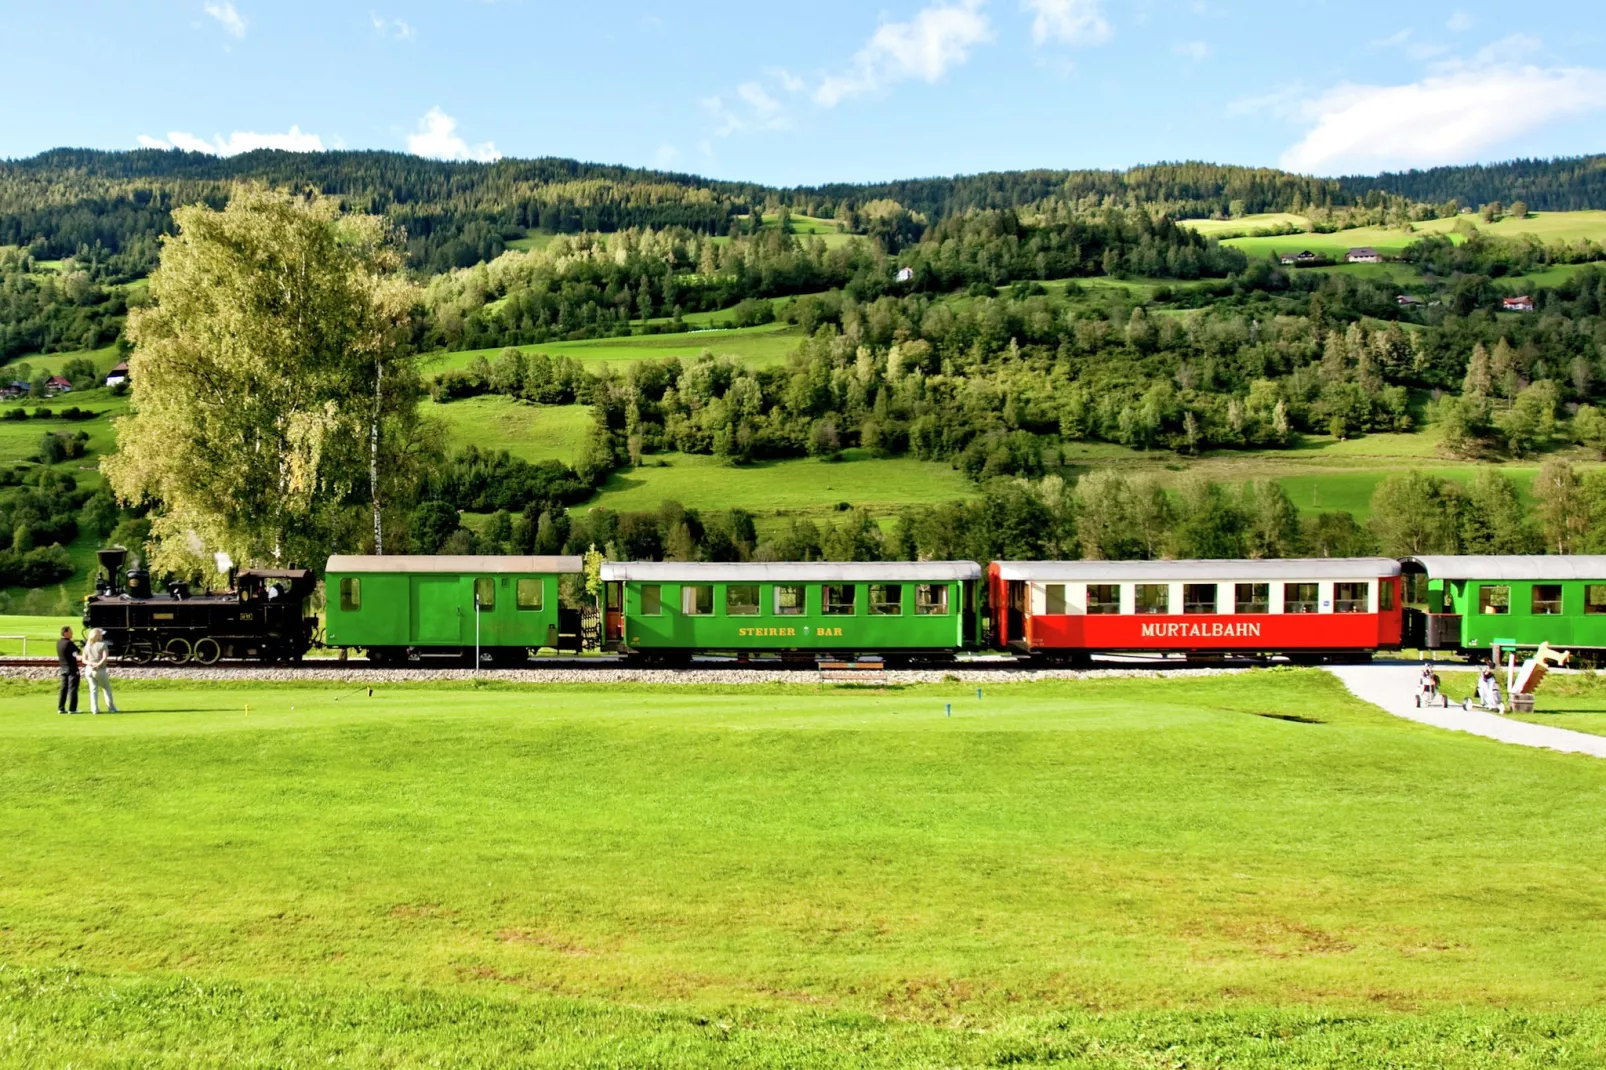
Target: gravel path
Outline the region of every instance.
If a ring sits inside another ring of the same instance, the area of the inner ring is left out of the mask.
[[[1496,714],[1477,710],[1467,711],[1455,705],[1445,708],[1416,708],[1415,699],[1421,667],[1412,665],[1357,665],[1333,667],[1329,669],[1356,696],[1396,716],[1441,728],[1469,733],[1519,745],[1606,757],[1606,737],[1515,720]]]
[[[479,679],[522,684],[599,684],[749,685],[778,683],[813,686],[820,680],[813,670],[718,669],[572,668],[544,668],[480,670]],[[112,680],[172,680],[232,683],[302,681],[334,686],[408,682],[463,681],[476,677],[471,669],[324,669],[313,673],[284,668],[187,669],[177,672],[166,668],[126,668],[115,670]],[[1062,679],[1169,678],[1231,674],[1250,670],[1231,667],[1143,669],[1139,668],[1059,669],[1027,670],[1015,668],[950,668],[886,671],[888,685],[932,684],[955,681],[971,685],[1014,683]],[[56,680],[56,670],[51,666],[0,666],[0,679]]]

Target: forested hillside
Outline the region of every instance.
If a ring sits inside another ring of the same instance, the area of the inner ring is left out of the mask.
[[[1398,173],[1346,177],[1335,183],[1346,197],[1363,198],[1374,191],[1400,196],[1413,201],[1438,202],[1454,199],[1466,205],[1522,201],[1536,211],[1568,211],[1606,207],[1606,154],[1553,160],[1521,159],[1499,163],[1435,168]]]
[[[1606,206],[1602,158],[1507,163],[1333,181],[1267,169],[1184,162],[1109,171],[1042,170],[787,189],[561,159],[505,160],[490,164],[436,161],[393,152],[349,151],[306,154],[261,150],[227,158],[177,151],[141,150],[128,152],[58,149],[27,159],[0,163],[0,244],[27,248],[38,260],[75,256],[102,264],[114,279],[133,278],[154,266],[157,236],[168,231],[173,206],[201,202],[220,207],[234,183],[252,181],[338,196],[352,209],[382,213],[406,232],[414,270],[428,274],[489,260],[530,231],[550,233],[611,232],[632,227],[682,227],[704,235],[725,235],[756,208],[839,220],[852,231],[874,220],[876,203],[892,201],[930,225],[975,210],[1020,209],[1092,212],[1115,206],[1191,219],[1284,211],[1320,215],[1387,208],[1389,197],[1435,206],[1524,200],[1536,211]]]
[[[1099,471],[1083,459],[1165,456],[1177,473],[1213,456],[1297,455],[1311,442],[1432,438],[1410,455],[1449,465],[1593,462],[1606,446],[1606,213],[1556,214],[1546,192],[1593,204],[1592,160],[1463,168],[1362,182],[1190,163],[1101,172],[1040,171],[789,190],[558,160],[446,163],[392,153],[253,153],[228,159],[178,152],[58,151],[0,166],[0,360],[12,363],[11,392],[48,397],[57,371],[81,392],[129,352],[124,321],[152,301],[148,278],[179,206],[221,207],[253,184],[289,191],[333,214],[378,216],[412,297],[398,345],[421,420],[410,463],[422,476],[387,501],[390,550],[473,552],[608,548],[610,554],[690,558],[1083,553],[1105,556],[1344,553],[1408,545],[1386,500],[1371,517],[1295,504],[1283,484],[1250,471],[1243,486]],[[106,391],[88,438],[7,405],[17,447],[2,477],[32,489],[10,511],[14,561],[0,559],[0,581],[50,585],[110,533],[137,544],[161,502],[113,503],[97,473],[124,398]],[[840,461],[867,473],[879,463],[953,480],[941,494],[882,495],[873,514],[852,491],[829,500],[841,517],[757,515],[712,496],[611,508],[610,488],[686,462],[720,471]],[[1539,535],[1510,483],[1483,482],[1462,496],[1453,480],[1429,494],[1435,546],[1529,546]],[[519,411],[524,425],[572,437],[544,453],[515,436],[490,443],[473,413]],[[1591,503],[1567,515],[1606,517],[1606,480],[1585,478]],[[1468,518],[1499,506],[1507,519],[1497,539]],[[723,346],[768,331],[762,361]],[[348,481],[340,509],[362,510],[367,478]],[[1377,262],[1341,263],[1350,246],[1375,246]],[[665,359],[652,346],[677,338],[680,350]]]

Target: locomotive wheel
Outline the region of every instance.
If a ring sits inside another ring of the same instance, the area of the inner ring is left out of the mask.
[[[190,660],[193,652],[191,645],[187,640],[181,637],[172,637],[164,646],[162,652],[164,660],[176,664],[183,664]]]
[[[195,642],[192,653],[193,659],[199,664],[208,666],[216,664],[222,655],[221,647],[216,640],[209,637],[205,637]]]

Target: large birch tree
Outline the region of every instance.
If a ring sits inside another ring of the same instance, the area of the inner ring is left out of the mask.
[[[191,572],[222,550],[238,563],[321,566],[330,551],[382,548],[385,510],[410,505],[410,445],[416,441],[418,382],[410,351],[411,321],[418,294],[401,272],[401,256],[380,218],[341,213],[334,201],[248,187],[238,190],[221,212],[200,204],[175,210],[176,233],[164,239],[159,268],[151,277],[151,304],[130,314],[132,413],[117,423],[119,451],[103,463],[106,476],[123,502],[154,502],[150,557],[154,567]]]

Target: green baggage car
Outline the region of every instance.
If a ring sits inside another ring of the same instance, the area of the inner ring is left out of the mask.
[[[581,639],[580,612],[559,606],[560,578],[583,571],[579,556],[508,556],[334,555],[326,564],[326,646],[366,649],[370,660],[380,664],[397,664],[429,658],[473,659],[476,650],[484,664],[516,664],[541,647],[579,650]]]
[[[979,645],[977,594],[981,570],[975,562],[782,563],[608,563],[601,565],[605,591],[604,638],[606,648],[648,658],[687,655],[693,652],[859,654],[949,654]]]
[[[1582,652],[1591,661],[1606,653],[1606,555],[1467,556],[1425,555],[1401,559],[1406,592],[1403,646],[1427,650],[1452,650],[1479,658],[1489,656],[1496,646],[1505,651],[1535,649],[1544,641],[1559,649]]]

